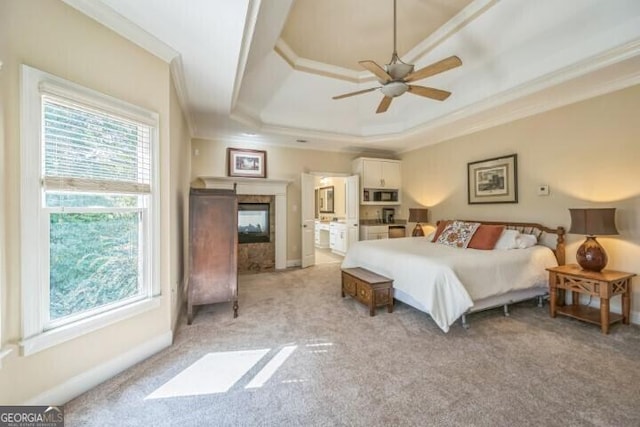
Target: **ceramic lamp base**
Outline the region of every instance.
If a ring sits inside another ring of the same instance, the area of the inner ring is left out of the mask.
[[[421,224],[417,223],[412,233],[412,237],[424,236],[424,232],[421,226]]]
[[[578,249],[576,255],[576,259],[579,265],[585,270],[596,272],[600,272],[606,265],[608,261],[607,255],[603,247],[599,244],[594,236],[587,236],[585,241]]]

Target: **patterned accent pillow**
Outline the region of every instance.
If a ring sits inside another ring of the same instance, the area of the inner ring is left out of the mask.
[[[474,234],[479,227],[481,223],[475,223],[459,221],[454,221],[446,227],[438,238],[437,243],[443,244],[449,246],[461,248],[466,248]]]
[[[442,221],[438,221],[436,230],[434,235],[431,241],[433,242],[437,242],[437,240],[447,226],[453,222],[452,220],[440,220]]]

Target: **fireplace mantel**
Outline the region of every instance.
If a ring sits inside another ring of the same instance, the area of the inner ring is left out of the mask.
[[[254,178],[224,177],[199,177],[198,179],[205,188],[232,189],[235,182],[236,185],[236,193],[240,195],[270,195],[275,196],[275,269],[286,269],[287,233],[287,186],[291,181]]]

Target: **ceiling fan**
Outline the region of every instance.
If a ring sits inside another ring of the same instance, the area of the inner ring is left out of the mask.
[[[384,96],[375,113],[382,113],[387,111],[394,97],[400,96],[406,92],[440,101],[447,99],[452,93],[447,91],[428,87],[408,84],[412,82],[432,76],[462,65],[462,61],[456,56],[451,56],[442,60],[415,71],[413,64],[406,64],[398,57],[396,46],[396,0],[394,0],[394,48],[391,60],[384,68],[371,60],[358,61],[360,65],[375,75],[382,86],[375,87],[331,97],[336,100],[366,93],[379,89]]]

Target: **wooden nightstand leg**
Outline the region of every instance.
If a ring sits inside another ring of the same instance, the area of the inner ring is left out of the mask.
[[[370,303],[369,310],[370,308],[369,313],[371,317],[375,316],[375,303],[373,301]]]
[[[610,306],[608,298],[602,298],[600,302],[601,318],[601,330],[603,334],[608,334],[609,328],[609,314]]]
[[[625,324],[630,324],[630,317],[631,295],[631,286],[630,279],[628,279],[625,286],[625,290],[622,296],[622,314],[623,318],[622,323]]]
[[[556,317],[556,308],[558,297],[557,293],[556,280],[556,274],[550,271],[549,278],[550,295],[549,302],[550,302],[549,307],[549,313],[552,318]]]

